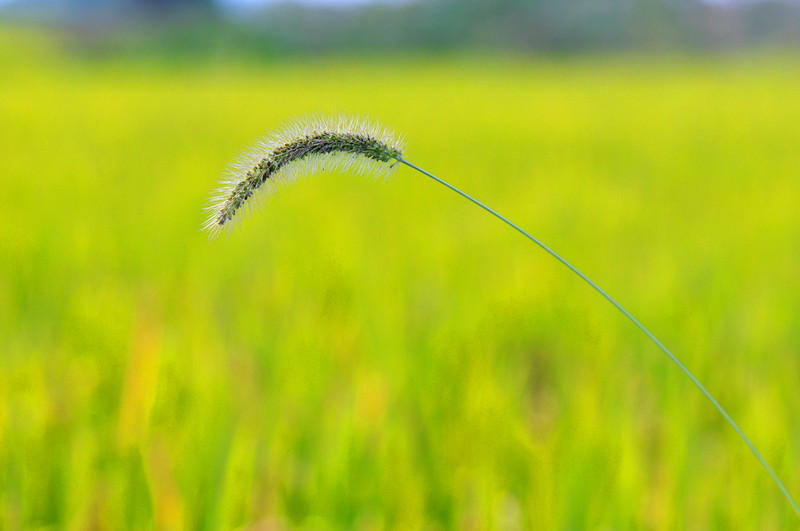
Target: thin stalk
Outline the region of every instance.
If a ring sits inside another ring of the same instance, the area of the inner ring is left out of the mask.
[[[510,226],[532,241],[560,262],[583,280],[621,312],[661,350],[668,356],[714,406],[740,436],[783,493],[796,514],[800,517],[800,508],[779,478],[754,445],[727,412],[690,371],[661,342],[628,311],[605,291],[574,266],[542,242],[496,211],[452,185],[410,162],[400,157],[400,162],[418,171],[445,186],[480,207]]]

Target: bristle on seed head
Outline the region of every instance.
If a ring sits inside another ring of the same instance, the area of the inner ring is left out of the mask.
[[[403,141],[393,133],[379,124],[358,116],[336,114],[303,117],[287,123],[282,127],[267,134],[231,164],[221,180],[221,185],[212,196],[208,209],[209,215],[203,227],[212,238],[242,215],[241,210],[252,205],[254,195],[266,196],[280,186],[286,186],[300,177],[327,171],[341,171],[386,178],[394,172],[404,150]]]

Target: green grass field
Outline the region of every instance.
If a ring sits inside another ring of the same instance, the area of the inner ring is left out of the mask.
[[[207,196],[230,158],[265,130],[303,112],[339,110],[367,113],[407,135],[408,158],[480,198],[548,243],[605,288],[678,354],[739,422],[795,496],[800,496],[800,154],[800,57],[592,58],[453,57],[284,61],[275,63],[71,59],[50,41],[6,29],[0,38],[0,226],[0,529],[767,529],[796,527],[798,520],[770,478],[712,406],[646,338],[587,286],[529,242],[444,188],[404,167],[388,185],[349,175],[323,174],[269,200],[229,236],[209,243],[199,229]]]

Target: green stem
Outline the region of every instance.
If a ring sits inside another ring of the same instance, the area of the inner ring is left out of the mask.
[[[727,412],[689,370],[646,328],[639,321],[611,296],[575,267],[542,242],[508,219],[483,203],[441,179],[410,162],[400,158],[400,162],[418,171],[443,185],[477,205],[507,224],[532,241],[560,262],[587,283],[622,313],[662,351],[668,356],[716,408],[738,434],[766,470],[783,493],[795,512],[800,518],[800,508],[779,478],[757,449]]]

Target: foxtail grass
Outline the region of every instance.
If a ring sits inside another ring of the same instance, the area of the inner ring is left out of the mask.
[[[618,310],[656,345],[684,374],[712,404],[749,448],[783,494],[799,518],[800,508],[786,487],[755,446],[729,414],[706,388],[678,358],[652,333],[615,299],[582,272],[541,241],[495,210],[449,183],[404,158],[404,142],[389,130],[364,118],[336,115],[331,117],[315,116],[296,120],[263,138],[232,164],[208,207],[209,215],[204,226],[212,238],[241,216],[240,211],[251,204],[253,196],[267,194],[278,186],[292,182],[298,177],[323,171],[340,170],[382,177],[390,175],[402,164],[421,173],[448,188],[497,218],[537,245],[580,278]]]
[[[208,210],[209,215],[204,226],[212,238],[231,225],[234,220],[241,218],[241,210],[252,205],[254,196],[263,198],[278,188],[286,186],[302,176],[308,176],[319,172],[336,170],[367,175],[387,177],[396,170],[404,149],[402,140],[386,128],[359,116],[351,117],[344,115],[324,116],[318,115],[292,121],[261,139],[232,163],[221,181],[221,186],[212,197]]]

